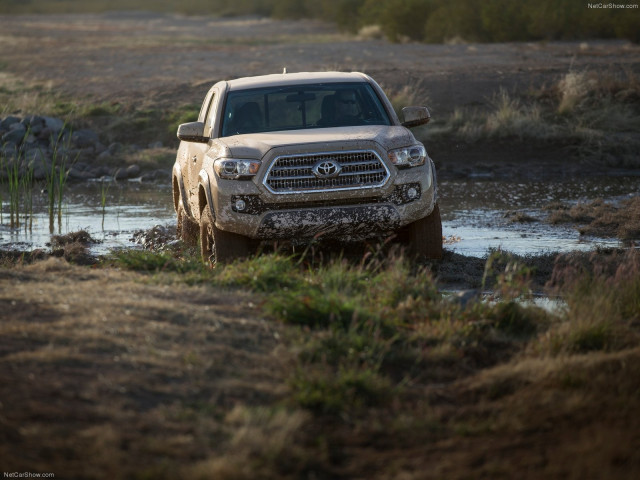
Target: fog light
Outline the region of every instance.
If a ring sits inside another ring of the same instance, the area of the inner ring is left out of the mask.
[[[413,200],[417,198],[418,194],[417,188],[411,187],[406,191],[406,196],[409,200]]]
[[[236,210],[240,212],[245,210],[246,206],[246,202],[242,199],[237,199],[235,202],[235,206]]]

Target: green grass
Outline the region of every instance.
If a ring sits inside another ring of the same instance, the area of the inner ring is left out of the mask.
[[[119,251],[103,261],[103,271],[84,269],[49,260],[2,272],[17,290],[19,302],[4,302],[11,314],[4,334],[23,349],[10,358],[18,379],[36,364],[39,371],[55,371],[51,384],[65,377],[71,390],[81,371],[80,399],[48,405],[47,414],[63,419],[56,409],[67,407],[70,419],[80,407],[81,428],[68,425],[70,443],[50,449],[58,465],[96,469],[115,464],[130,477],[217,479],[284,478],[391,478],[422,478],[430,467],[446,478],[517,477],[525,463],[536,478],[551,478],[566,465],[566,458],[578,449],[585,453],[571,465],[607,474],[607,478],[635,478],[639,467],[623,459],[633,458],[639,405],[637,377],[640,363],[640,253],[633,249],[558,256],[548,289],[565,300],[554,311],[537,308],[528,301],[532,273],[521,257],[495,251],[487,260],[483,287],[493,293],[461,305],[438,290],[430,268],[390,253],[354,258],[336,254],[327,259],[311,249],[301,254],[268,253],[212,269],[204,267],[195,250],[178,246],[169,251]],[[65,271],[64,282],[56,291],[67,291],[73,279],[91,291],[102,286],[123,303],[110,309],[94,305],[106,299],[74,292],[65,297],[66,317],[58,309],[30,300]],[[20,327],[41,344],[28,343]],[[88,455],[94,451],[106,452],[104,457]],[[15,393],[13,403],[24,397]]]
[[[637,333],[631,336],[623,318],[615,319],[612,314],[625,305],[631,316],[640,298],[639,282],[635,270],[631,273],[634,282],[624,282],[624,288],[617,284],[604,290],[600,283],[572,285],[565,293],[569,307],[566,312],[551,313],[520,301],[529,297],[531,271],[514,257],[498,252],[488,258],[483,288],[494,290],[494,302],[471,302],[464,308],[441,297],[429,269],[412,267],[401,255],[359,263],[339,257],[318,263],[305,257],[286,256],[278,253],[266,254],[211,270],[203,267],[195,254],[183,255],[170,252],[123,251],[113,254],[112,262],[126,268],[154,273],[156,280],[205,284],[228,288],[247,288],[261,296],[262,310],[270,317],[294,328],[291,342],[297,345],[297,364],[290,382],[292,403],[322,415],[358,415],[402,397],[403,384],[424,376],[434,381],[445,381],[508,361],[520,352],[529,351],[544,355],[572,354],[623,348],[637,343]],[[595,304],[591,298],[604,302]]]

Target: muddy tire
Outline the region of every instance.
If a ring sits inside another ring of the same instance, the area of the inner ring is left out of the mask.
[[[239,258],[246,257],[250,252],[250,243],[247,237],[237,234],[220,230],[215,225],[209,208],[206,206],[201,216],[200,227],[200,244],[202,260],[208,265],[213,266],[217,263],[228,263]]]
[[[177,237],[181,239],[186,244],[192,246],[197,245],[198,235],[198,225],[186,212],[182,204],[178,205],[177,222],[177,227],[176,231]]]
[[[441,260],[443,255],[442,226],[440,213],[438,204],[436,204],[431,214],[426,217],[416,221],[406,227],[401,234],[401,238],[407,244],[410,255],[422,259]]]

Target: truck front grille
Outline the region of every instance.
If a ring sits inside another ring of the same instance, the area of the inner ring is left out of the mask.
[[[385,184],[390,175],[387,168],[376,152],[369,150],[358,151],[338,152],[279,156],[275,158],[263,182],[267,189],[273,193],[281,194],[320,192],[381,187]]]

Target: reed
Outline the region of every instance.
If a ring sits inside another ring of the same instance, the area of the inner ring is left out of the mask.
[[[62,128],[55,140],[53,146],[50,165],[46,172],[46,182],[48,203],[49,223],[49,227],[50,233],[54,233],[54,219],[57,214],[59,229],[61,231],[62,215],[62,203],[64,195],[64,190],[68,177],[68,167],[69,167],[67,151],[70,143],[71,136],[69,131],[68,140],[65,141],[63,137],[66,129]]]
[[[5,158],[4,151],[0,151],[0,225],[3,223],[3,198],[4,180],[4,176],[1,172],[4,172]]]
[[[111,186],[111,179],[107,180],[103,177],[100,183],[100,201],[102,213],[102,228],[104,231],[104,222],[106,214],[106,208],[108,193]],[[116,171],[113,178],[114,183],[117,175],[118,171]]]
[[[20,183],[19,166],[21,158],[20,155],[15,160],[6,164],[6,171],[8,186],[9,204],[10,228],[19,227],[19,217]]]
[[[24,224],[25,234],[27,231],[31,232],[33,228],[33,187],[34,169],[33,162],[26,162],[23,174],[20,179],[20,183],[22,191],[23,201]]]

